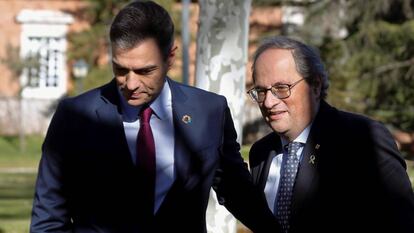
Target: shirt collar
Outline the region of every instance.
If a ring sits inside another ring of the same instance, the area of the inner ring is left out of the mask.
[[[167,119],[169,115],[167,110],[170,110],[172,106],[172,99],[171,90],[167,81],[165,81],[164,84],[163,88],[160,94],[150,105],[150,106],[157,117],[162,120]]]
[[[165,80],[164,85],[162,90],[158,97],[150,103],[150,106],[157,117],[162,120],[166,119],[168,116],[168,109],[170,109],[172,105],[172,101],[171,92],[169,85]],[[120,95],[123,120],[128,122],[132,122],[137,120],[140,111],[142,106],[133,106],[129,105],[118,88],[118,94]]]
[[[308,138],[312,124],[314,123],[312,122],[301,132],[297,138],[292,141],[296,142],[300,142],[302,144],[306,144],[306,142]],[[287,146],[289,143],[289,141],[282,137],[280,137],[283,148],[287,147]]]

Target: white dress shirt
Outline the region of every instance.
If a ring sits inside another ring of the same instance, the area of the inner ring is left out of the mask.
[[[156,213],[173,183],[175,179],[174,163],[175,141],[172,108],[172,100],[171,91],[168,82],[166,81],[160,95],[149,105],[153,111],[150,121],[150,123],[154,139],[156,155],[156,177],[154,213]],[[129,105],[120,93],[121,98],[122,114],[124,129],[132,160],[135,165],[136,163],[137,157],[136,142],[140,124],[139,114],[141,106],[137,107]]]
[[[265,192],[266,199],[269,207],[275,215],[276,211],[277,211],[275,203],[279,185],[281,175],[282,167],[282,163],[283,159],[286,159],[287,155],[287,150],[283,149],[283,151],[275,156],[272,160],[271,163],[268,176],[266,183],[264,192]],[[302,152],[307,140],[310,130],[312,123],[305,128],[299,136],[292,141],[302,143],[296,155],[299,157],[299,161],[303,160],[302,159]],[[281,138],[282,148],[284,148],[290,143],[283,138]]]

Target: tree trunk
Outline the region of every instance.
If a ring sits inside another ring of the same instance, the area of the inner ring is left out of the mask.
[[[19,149],[21,153],[25,152],[26,148],[25,128],[25,121],[24,117],[25,101],[20,92],[19,94],[19,101],[18,99],[19,105]]]
[[[196,86],[206,90],[221,94],[227,98],[238,135],[238,141],[241,143],[243,115],[243,108],[245,97],[245,78],[246,72],[248,36],[248,22],[250,11],[251,0],[239,1],[241,0],[199,0],[200,7],[199,24],[197,39],[196,83]]]
[[[251,0],[199,0],[200,8],[198,33],[197,38],[196,84],[197,87],[223,95],[226,97],[231,111],[238,137],[238,142],[241,143],[242,133],[243,113],[243,109],[245,97],[245,78],[246,72],[248,36],[248,21],[250,12]],[[210,196],[209,206],[207,212],[207,226],[208,232],[221,233],[225,233],[236,232],[236,220],[224,207],[219,205],[216,200],[214,190]]]

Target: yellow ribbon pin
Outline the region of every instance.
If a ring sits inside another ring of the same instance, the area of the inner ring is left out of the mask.
[[[315,159],[316,159],[315,155],[311,155],[309,161],[310,164],[314,165],[315,163]]]

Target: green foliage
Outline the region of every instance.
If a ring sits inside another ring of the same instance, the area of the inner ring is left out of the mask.
[[[99,62],[102,56],[109,52],[108,28],[113,17],[121,8],[124,5],[130,1],[126,0],[89,0],[89,5],[81,12],[82,18],[87,19],[91,25],[90,28],[80,32],[72,33],[68,36],[71,46],[69,49],[68,56],[69,60],[72,64],[79,59],[83,59],[88,63],[90,70],[86,78],[76,82],[82,82],[82,89],[85,90],[90,89],[106,82],[112,77],[107,65],[99,66]],[[69,95],[79,94],[78,89],[74,89]]]
[[[87,8],[87,14],[89,18],[92,25],[103,23],[109,25],[110,22],[115,14],[125,5],[129,2],[131,1],[128,0],[88,0],[91,6]]]
[[[295,0],[252,0],[252,5],[255,6],[271,6],[290,5],[302,5],[300,6],[308,5],[314,2],[314,0],[303,0],[299,1]]]
[[[0,58],[0,62],[6,65],[12,73],[12,78],[19,80],[22,73],[26,70],[30,72],[27,76],[28,80],[26,81],[26,85],[21,86],[19,92],[19,96],[24,87],[32,85],[32,79],[38,78],[37,73],[39,69],[40,65],[39,60],[39,54],[30,54],[25,57],[20,57],[20,48],[10,45],[12,44],[6,44],[6,52],[4,57]]]
[[[125,0],[89,0],[89,5],[81,12],[82,18],[86,19],[91,24],[90,28],[80,32],[68,34],[71,47],[68,54],[70,62],[79,59],[85,59],[90,66],[97,66],[99,57],[102,55],[102,52],[108,51],[108,41],[107,30],[114,15],[118,12],[121,7],[129,1]]]
[[[112,72],[111,65],[105,65],[107,66],[97,67],[93,67],[86,78],[83,80],[84,82],[83,84],[84,90],[87,90],[95,88],[109,82],[112,78],[113,77]]]
[[[335,105],[348,110],[367,114],[392,126],[403,130],[414,131],[414,17],[413,13],[414,1],[408,0],[372,0],[362,1],[356,0],[336,1],[321,0],[310,6],[307,20],[300,34],[309,42],[319,48],[331,79],[331,85],[328,100]],[[347,37],[341,37],[336,33],[345,28],[348,33]],[[315,29],[315,25],[320,25],[319,30]]]
[[[252,5],[259,6],[265,6],[280,5],[283,0],[252,0]]]
[[[353,49],[349,60],[347,69],[353,69],[360,78],[360,91],[364,94],[363,98],[367,100],[365,111],[379,119],[404,130],[414,130],[414,46],[414,39],[412,35],[414,32],[414,19],[400,24],[394,24],[383,21],[378,21],[367,23],[365,30],[360,30],[348,38],[348,43]]]
[[[155,0],[153,1],[160,5],[164,8],[169,12],[171,13],[172,11],[172,7],[173,1],[169,0]]]
[[[106,26],[102,24],[99,24],[87,30],[83,31],[69,34],[68,38],[70,42],[71,46],[68,53],[68,57],[70,61],[74,62],[79,59],[83,59],[90,65],[96,65],[99,58],[105,50],[108,44],[107,39],[106,30]]]
[[[1,58],[1,62],[6,65],[13,74],[13,77],[19,77],[21,74],[25,66],[24,62],[20,56],[18,47],[15,47],[10,44],[6,44],[6,54],[4,58]]]

